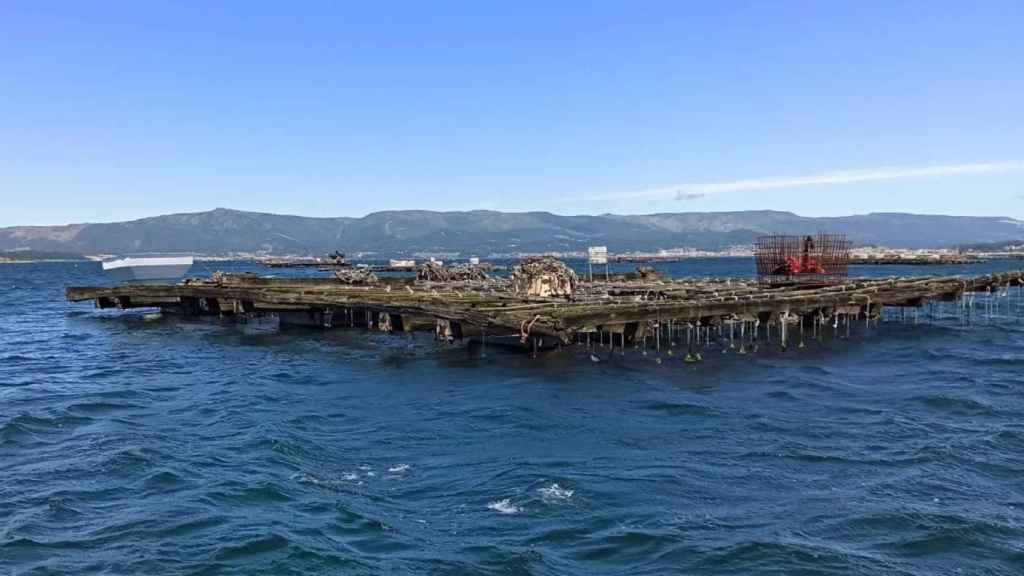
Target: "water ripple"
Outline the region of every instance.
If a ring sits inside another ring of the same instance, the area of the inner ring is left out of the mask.
[[[63,285],[95,282],[98,269],[26,264],[14,272],[0,265],[0,574],[667,574],[1017,574],[1024,559],[1024,506],[1019,477],[1024,465],[1024,397],[1019,393],[1024,328],[1010,317],[979,326],[883,324],[867,338],[811,343],[801,350],[765,346],[751,354],[707,354],[700,366],[632,351],[593,363],[583,347],[569,347],[536,360],[490,346],[484,359],[477,348],[441,345],[426,337],[390,336],[350,329],[249,331],[221,322],[105,311],[63,301]],[[729,274],[735,261],[698,261],[700,265]],[[248,264],[222,263],[229,270],[254,270]]]

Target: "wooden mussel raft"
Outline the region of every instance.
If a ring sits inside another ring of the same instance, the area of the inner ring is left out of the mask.
[[[827,284],[797,284],[767,285],[756,279],[663,279],[646,273],[605,281],[583,282],[574,272],[553,258],[526,259],[506,278],[461,274],[425,274],[429,278],[272,278],[249,274],[215,274],[211,279],[190,279],[177,284],[66,288],[68,301],[94,301],[99,308],[158,308],[173,314],[246,318],[274,315],[281,323],[324,327],[360,326],[390,332],[428,331],[446,342],[470,338],[492,343],[506,342],[534,350],[576,342],[609,343],[612,350],[634,347],[659,351],[677,342],[687,342],[689,359],[700,358],[691,348],[714,341],[741,351],[752,338],[785,346],[824,331],[848,330],[857,319],[867,324],[881,317],[884,308],[922,309],[932,302],[956,302],[964,310],[978,292],[998,306],[998,296],[1008,294],[1010,287],[1024,285],[1024,271],[966,277],[914,277],[879,279],[844,279]]]

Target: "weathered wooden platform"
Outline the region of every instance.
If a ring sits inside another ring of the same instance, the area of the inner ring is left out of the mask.
[[[388,278],[373,286],[350,286],[328,278],[274,278],[245,274],[216,274],[214,279],[190,279],[181,283],[161,285],[146,284],[105,287],[67,287],[68,301],[94,301],[99,308],[159,307],[166,312],[200,316],[209,315],[245,318],[274,314],[282,323],[321,326],[363,326],[389,331],[428,330],[448,339],[469,336],[517,336],[520,342],[568,343],[596,333],[615,335],[616,344],[625,345],[658,335],[663,326],[683,326],[710,334],[710,329],[749,321],[751,330],[777,328],[784,335],[787,326],[816,327],[838,317],[868,319],[879,318],[884,307],[922,307],[930,301],[954,301],[972,293],[1006,294],[1010,286],[1024,285],[1024,271],[966,277],[914,277],[879,279],[855,279],[829,286],[764,287],[748,279],[687,279],[652,281],[582,282],[571,298],[537,298],[514,293],[507,278],[472,282],[429,283],[407,278]]]

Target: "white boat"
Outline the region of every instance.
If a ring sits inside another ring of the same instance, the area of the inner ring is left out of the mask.
[[[119,281],[145,281],[178,279],[186,275],[193,264],[193,256],[164,256],[162,257],[128,257],[102,262],[102,268],[110,276]]]

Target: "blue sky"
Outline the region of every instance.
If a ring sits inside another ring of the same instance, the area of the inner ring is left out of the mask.
[[[837,215],[877,211],[1024,216],[1024,2],[705,2],[475,2],[24,2],[7,0],[0,10],[0,226],[114,220],[218,207],[310,215],[360,215],[382,209],[490,209],[579,213],[780,209],[808,215]]]

